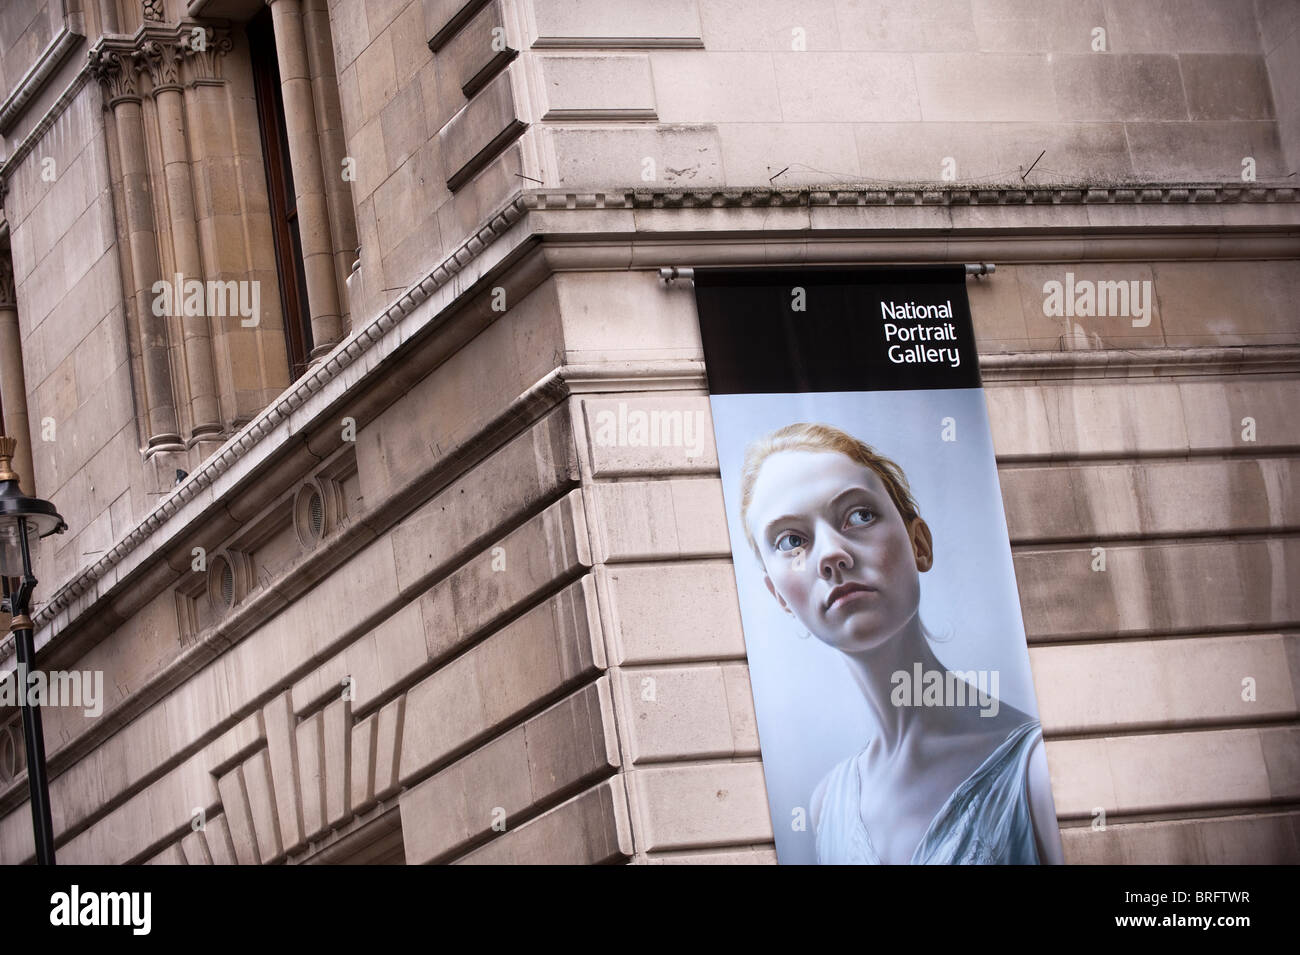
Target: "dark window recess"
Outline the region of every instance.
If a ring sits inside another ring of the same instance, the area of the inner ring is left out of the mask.
[[[289,152],[281,87],[270,9],[264,9],[248,23],[247,31],[270,206],[276,262],[291,378],[295,379],[305,372],[313,343],[293,179]]]

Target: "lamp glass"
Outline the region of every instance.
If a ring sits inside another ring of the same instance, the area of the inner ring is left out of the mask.
[[[9,577],[21,577],[24,573],[21,545],[18,530],[18,518],[12,517],[0,518],[0,576]]]

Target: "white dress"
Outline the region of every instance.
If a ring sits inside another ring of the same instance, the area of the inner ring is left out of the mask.
[[[1027,769],[1029,756],[1041,736],[1040,722],[1033,720],[1016,727],[989,757],[954,791],[935,816],[912,856],[911,864],[1039,864],[1028,800]],[[837,764],[828,774],[815,839],[818,864],[881,864],[861,815],[861,784],[856,755]]]

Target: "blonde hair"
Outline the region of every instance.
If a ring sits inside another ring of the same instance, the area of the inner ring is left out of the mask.
[[[752,442],[747,447],[742,472],[740,515],[746,538],[755,555],[762,558],[747,521],[747,516],[760,468],[770,455],[784,451],[838,452],[875,472],[883,482],[892,502],[906,523],[920,515],[903,470],[894,462],[881,455],[865,443],[837,428],[823,424],[793,423]]]

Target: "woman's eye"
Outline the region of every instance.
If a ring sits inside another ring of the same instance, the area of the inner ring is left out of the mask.
[[[780,536],[775,542],[775,548],[779,551],[791,551],[803,547],[805,541],[800,535],[792,533],[787,533]]]
[[[847,522],[850,525],[862,526],[869,523],[873,520],[875,515],[870,508],[863,507],[853,509],[848,515]]]

